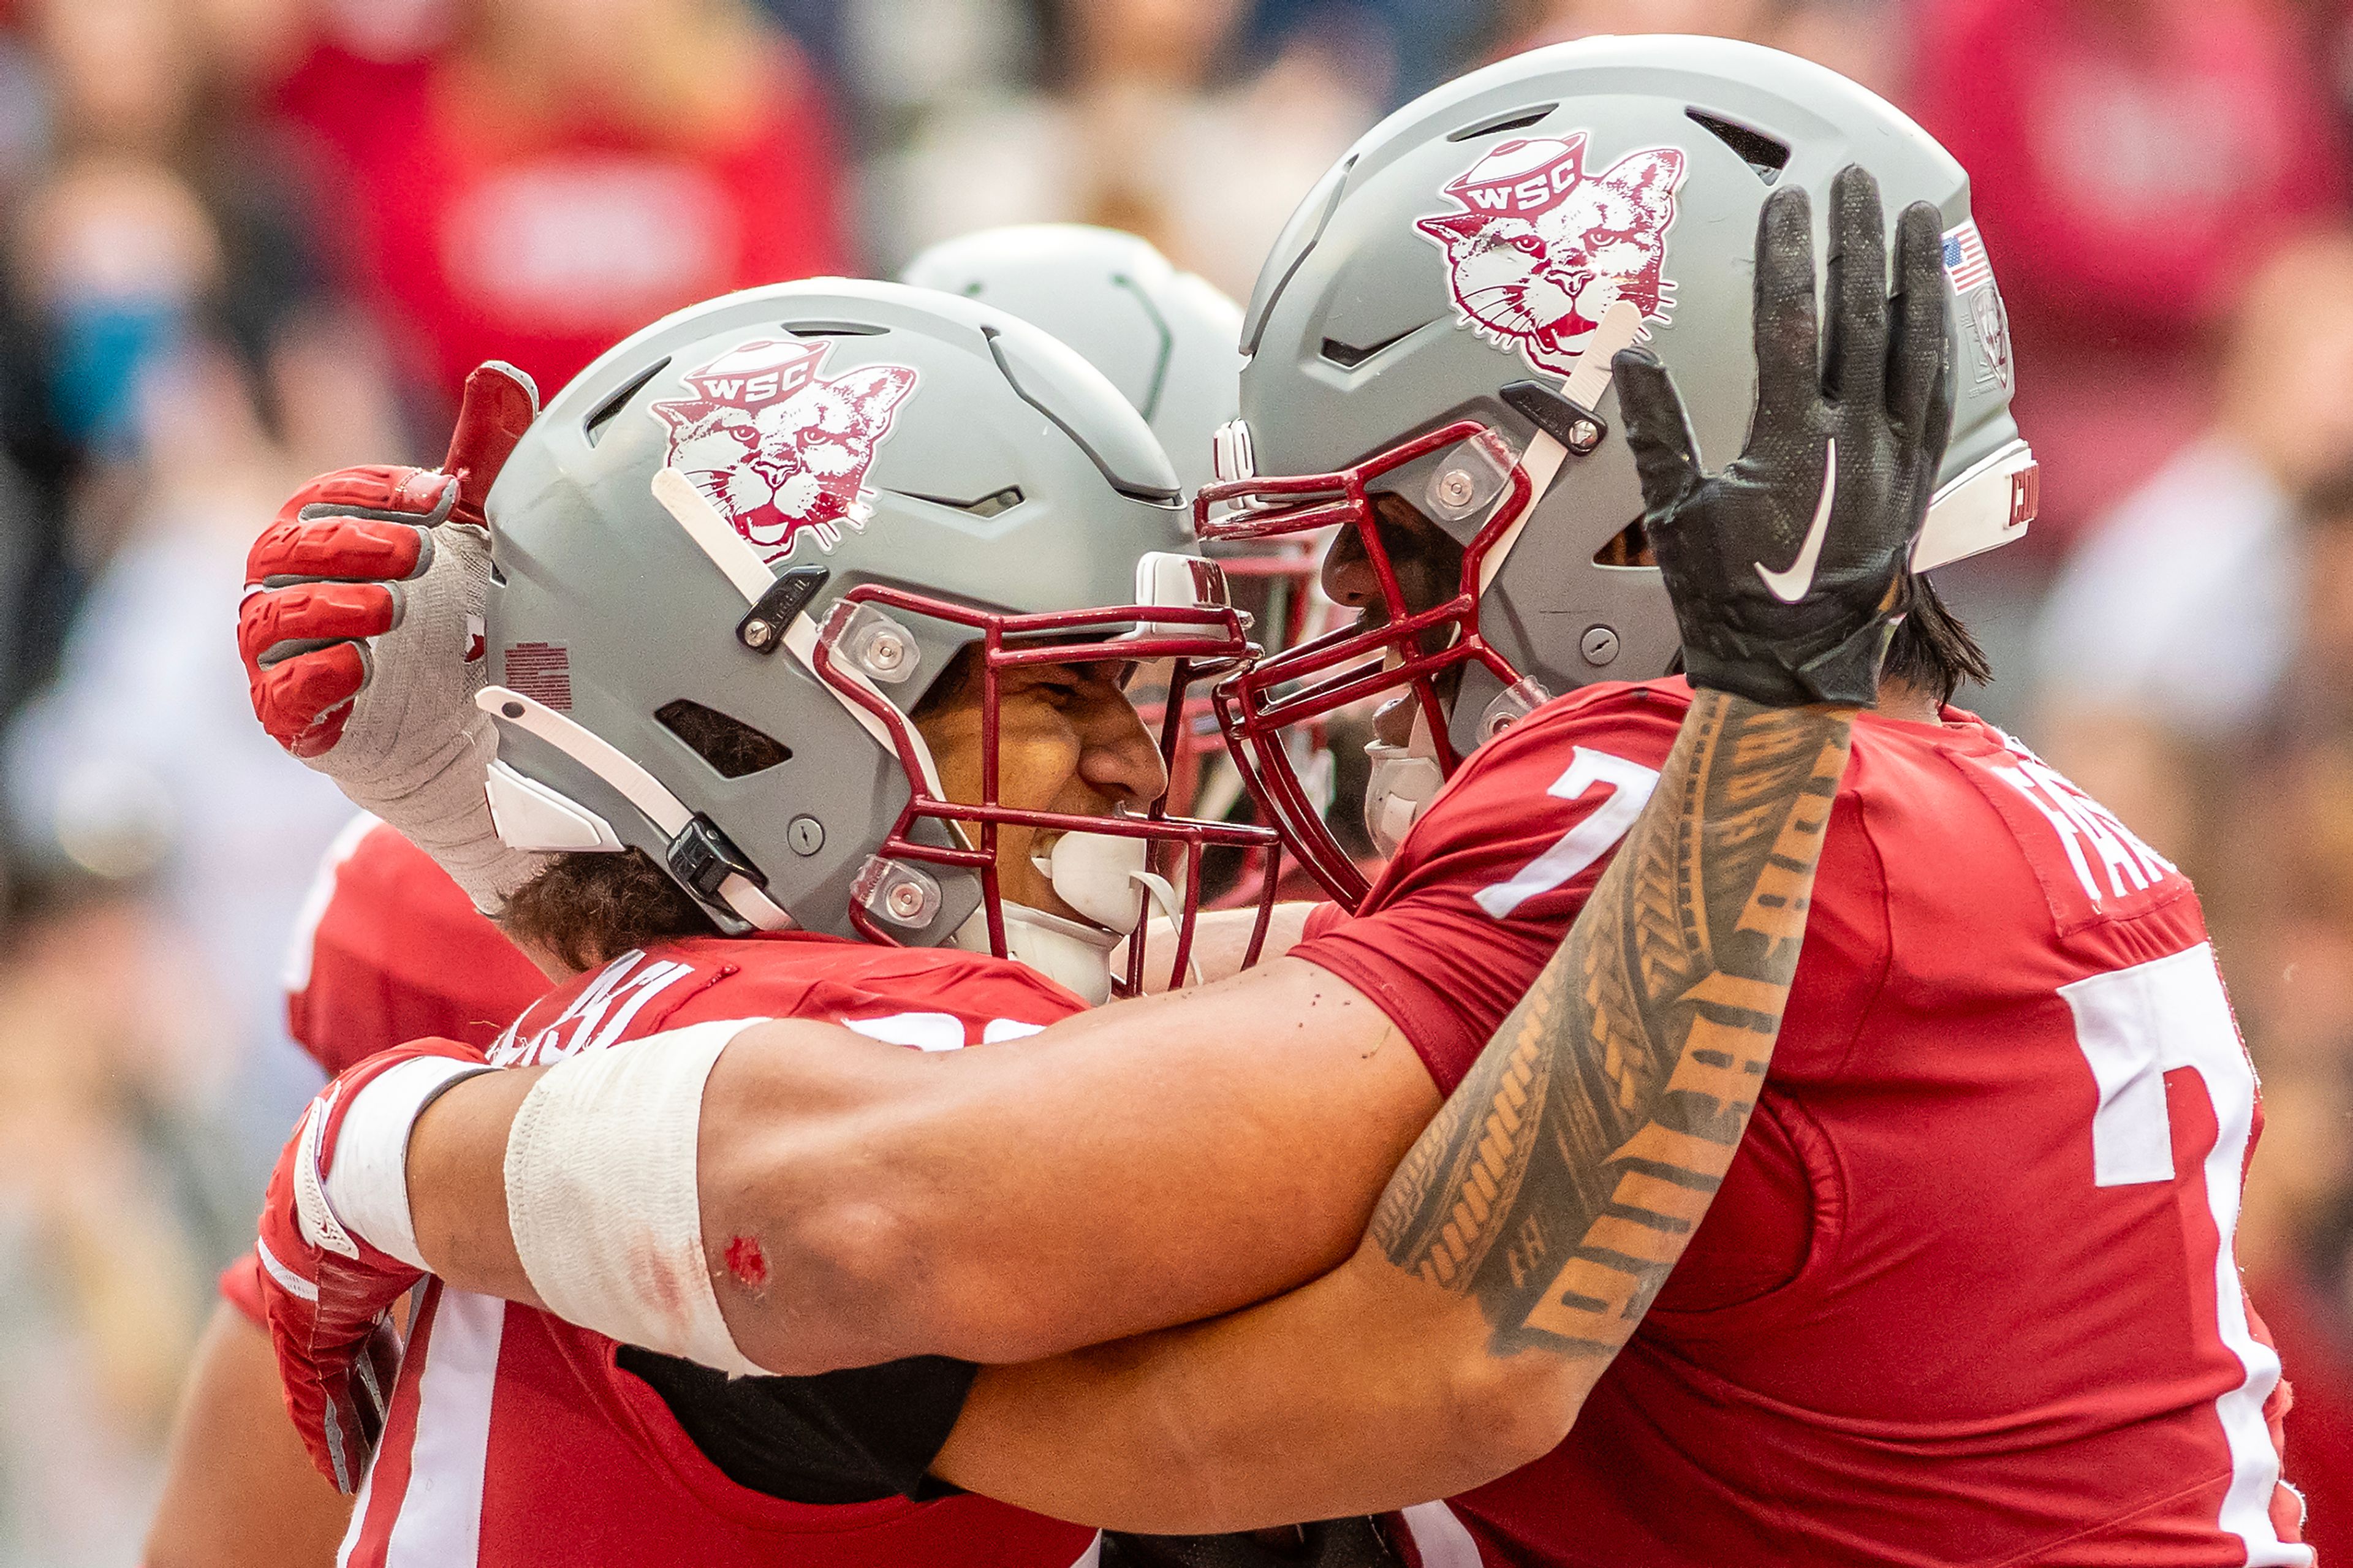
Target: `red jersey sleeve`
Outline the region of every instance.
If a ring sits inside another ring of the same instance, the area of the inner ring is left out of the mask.
[[[1346,921],[1349,916],[1339,905],[1327,901],[1316,904],[1310,911],[1303,926],[1302,942],[1313,942],[1329,933]]]
[[[1291,951],[1363,990],[1408,1037],[1441,1089],[1450,1093],[1558,946],[1616,847],[1646,803],[1688,705],[1688,689],[1677,682],[1588,688],[1541,710],[1473,755],[1436,798],[1375,885],[1356,918],[1311,916],[1307,939]]]
[[[483,1048],[549,985],[545,977],[425,854],[392,828],[364,816],[344,831],[321,867],[290,944],[286,973],[289,1027],[293,1038],[331,1075],[409,1039],[440,1036]]]

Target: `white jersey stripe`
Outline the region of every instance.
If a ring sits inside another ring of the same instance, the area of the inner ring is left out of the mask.
[[[2162,1073],[2179,1066],[2195,1069],[2206,1089],[2217,1123],[2217,1135],[2202,1163],[2203,1185],[2219,1242],[2213,1261],[2220,1338],[2245,1371],[2240,1385],[2217,1398],[2216,1407],[2232,1464],[2232,1477],[2220,1511],[2219,1526],[2245,1543],[2248,1568],[2304,1568],[2314,1561],[2310,1547],[2279,1540],[2268,1512],[2280,1471],[2262,1408],[2281,1376],[2279,1358],[2251,1334],[2232,1245],[2253,1110],[2254,1077],[2239,1037],[2211,944],[2058,987],[2075,1017],[2078,1039],[2097,1077],[2104,1062],[2108,1068],[2094,1126],[2095,1169],[2102,1115],[2115,1121],[2137,1113],[2151,1122],[2137,1138],[2111,1137],[2113,1173],[2101,1177],[2101,1185],[2172,1179],[2170,1132],[2162,1085]],[[2132,1086],[2142,1081],[2151,1092],[2135,1095]]]
[[[1403,1510],[1401,1514],[1424,1568],[1482,1568],[1482,1560],[1476,1542],[1460,1520],[1443,1501],[1419,1504]]]
[[[507,1302],[494,1298],[444,1288],[437,1308],[421,1376],[408,1481],[386,1542],[385,1568],[476,1568],[491,1413]]]

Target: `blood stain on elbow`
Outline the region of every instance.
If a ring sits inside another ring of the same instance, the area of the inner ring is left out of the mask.
[[[723,1254],[726,1266],[734,1279],[746,1288],[756,1290],[764,1288],[769,1279],[769,1266],[764,1252],[756,1238],[738,1234],[728,1244]]]

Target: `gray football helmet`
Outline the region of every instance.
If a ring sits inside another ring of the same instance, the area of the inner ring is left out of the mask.
[[[1794,184],[1812,192],[1820,254],[1833,174],[1858,162],[1878,178],[1890,224],[1913,201],[1934,203],[1945,221],[1957,415],[1939,489],[1913,564],[1922,571],[2017,539],[2034,515],[2035,464],[2009,412],[2014,374],[2002,303],[1969,212],[1966,173],[1929,135],[1884,100],[1822,67],[1756,45],[1698,37],[1597,37],[1532,51],[1478,70],[1413,100],[1366,134],[1301,204],[1262,269],[1246,315],[1240,418],[1218,438],[1220,480],[1198,498],[1204,539],[1267,538],[1339,523],[1357,531],[1387,598],[1385,625],[1319,637],[1221,685],[1220,700],[1238,763],[1322,879],[1345,901],[1365,889],[1298,787],[1274,732],[1385,689],[1410,689],[1419,705],[1411,755],[1377,758],[1367,826],[1391,840],[1464,754],[1536,703],[1589,681],[1660,676],[1677,651],[1675,623],[1656,569],[1638,564],[1642,498],[1631,455],[1615,429],[1609,364],[1617,350],[1644,340],[1674,374],[1705,461],[1721,466],[1741,451],[1756,387],[1750,323],[1755,232],[1767,193]],[[1383,491],[1406,501],[1463,548],[1459,595],[1435,607],[1404,604],[1372,517]]]
[[[1138,236],[1084,224],[1039,224],[1001,226],[945,240],[921,252],[901,271],[901,281],[978,300],[1046,330],[1102,371],[1144,417],[1166,450],[1187,494],[1210,479],[1212,437],[1239,412],[1240,306],[1197,274],[1178,271],[1157,248]]]
[[[491,682],[479,699],[500,731],[488,788],[501,838],[520,849],[646,851],[728,930],[797,928],[903,943],[993,948],[1099,999],[1108,986],[1103,957],[1144,909],[1139,887],[1174,898],[1147,856],[1155,841],[1195,859],[1207,843],[1264,846],[1259,830],[1149,816],[1101,818],[1018,810],[998,802],[992,744],[980,801],[947,803],[912,713],[959,651],[978,642],[989,719],[997,678],[1014,664],[1049,660],[1174,661],[1175,679],[1229,667],[1248,647],[1215,565],[1195,556],[1175,474],[1146,426],[1111,384],[1066,346],[1002,310],[897,284],[818,279],[734,294],[672,314],[604,354],[549,404],[514,450],[487,501],[495,563],[485,619]],[[996,831],[1008,822],[1058,832],[1048,866],[1057,892],[1100,926],[1018,908],[997,896]]]
[[[933,246],[906,264],[901,280],[992,304],[1049,331],[1101,370],[1151,425],[1188,496],[1211,479],[1214,437],[1239,415],[1241,308],[1207,279],[1176,268],[1158,249],[1138,236],[1088,224],[1013,225],[968,234]],[[1253,637],[1266,650],[1279,651],[1329,626],[1334,610],[1318,585],[1319,555],[1310,540],[1278,539],[1210,548],[1226,570],[1235,603],[1251,615]],[[1186,722],[1190,743],[1176,761],[1171,808],[1190,809],[1202,764],[1216,766],[1224,750],[1204,691]]]

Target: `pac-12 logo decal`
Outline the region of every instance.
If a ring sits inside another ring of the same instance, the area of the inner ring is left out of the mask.
[[[1686,156],[1676,147],[1633,151],[1597,175],[1583,170],[1585,134],[1564,138],[1514,139],[1493,147],[1443,190],[1465,210],[1423,217],[1416,228],[1443,247],[1450,268],[1451,295],[1467,323],[1501,343],[1514,342],[1534,367],[1563,375],[1572,373],[1586,341],[1610,303],[1622,298],[1639,307],[1647,321],[1665,321],[1675,285],[1663,276],[1667,236],[1676,216],[1676,192],[1683,174]]]
[[[830,342],[763,338],[741,343],[682,378],[694,395],[650,405],[668,430],[669,463],[694,484],[772,563],[791,555],[804,530],[828,553],[839,543],[844,529],[861,530],[871,514],[871,495],[862,483],[898,409],[916,386],[917,372],[900,365],[864,366],[827,381],[818,375]]]

